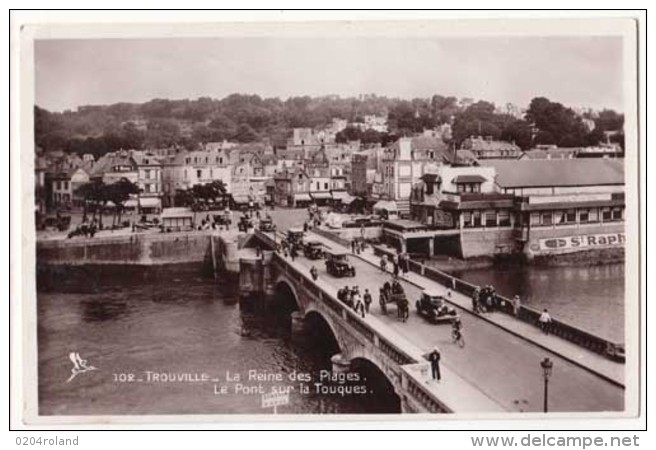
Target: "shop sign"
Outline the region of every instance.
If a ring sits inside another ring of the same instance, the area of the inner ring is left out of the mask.
[[[586,249],[598,247],[619,246],[623,246],[625,242],[625,233],[612,233],[610,234],[580,235],[543,239],[539,239],[539,244],[540,250],[557,250],[580,249]]]

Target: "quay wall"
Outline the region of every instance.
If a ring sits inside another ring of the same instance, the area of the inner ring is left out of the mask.
[[[460,233],[460,243],[461,257],[465,259],[483,256],[511,255],[517,251],[517,242],[515,239],[513,229],[509,228],[480,229],[464,230]]]
[[[616,222],[590,225],[562,225],[547,227],[535,227],[530,229],[527,241],[524,246],[524,253],[529,260],[536,258],[545,259],[545,257],[588,252],[604,254],[619,254],[623,255],[625,226],[624,222]],[[609,242],[601,243],[599,236],[622,236],[621,240],[613,238]]]
[[[143,266],[177,264],[208,264],[216,270],[238,271],[237,242],[214,232],[188,232],[153,234],[133,234],[117,236],[71,239],[37,241],[36,250],[37,264],[70,266],[81,265],[132,265]]]

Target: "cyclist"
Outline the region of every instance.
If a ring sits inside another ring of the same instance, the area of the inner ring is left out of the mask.
[[[460,318],[461,317],[456,316],[452,322],[452,334],[454,341],[457,341],[461,339],[462,335],[462,324]]]

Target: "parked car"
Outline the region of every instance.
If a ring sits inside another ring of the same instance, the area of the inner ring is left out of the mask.
[[[303,249],[304,256],[310,259],[314,260],[322,258],[324,254],[323,245],[320,241],[314,240],[309,240],[311,241],[304,242]]]
[[[425,289],[416,303],[417,311],[420,315],[435,324],[450,323],[458,316],[455,308],[448,306],[445,299],[439,291],[429,289]]]
[[[301,245],[305,234],[302,228],[296,227],[294,228],[290,228],[287,233],[287,239],[289,244],[292,244]]]
[[[273,220],[269,217],[265,217],[260,220],[259,225],[259,230],[263,232],[275,232],[276,230],[276,226],[273,222]]]
[[[329,251],[325,251],[327,272],[333,276],[338,277],[343,277],[348,276],[355,277],[356,274],[355,267],[348,262],[348,257],[346,253],[342,252]]]

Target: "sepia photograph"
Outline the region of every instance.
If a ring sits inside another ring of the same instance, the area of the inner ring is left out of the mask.
[[[134,25],[36,25],[22,29],[21,94],[21,170],[30,194],[23,194],[23,312],[25,406],[34,423],[95,423],[103,418],[164,417],[325,419],[367,417],[381,420],[409,415],[437,421],[441,418],[621,418],[638,414],[640,342],[638,162],[636,22],[617,18],[569,20],[439,20],[418,22],[218,24],[157,28]]]

